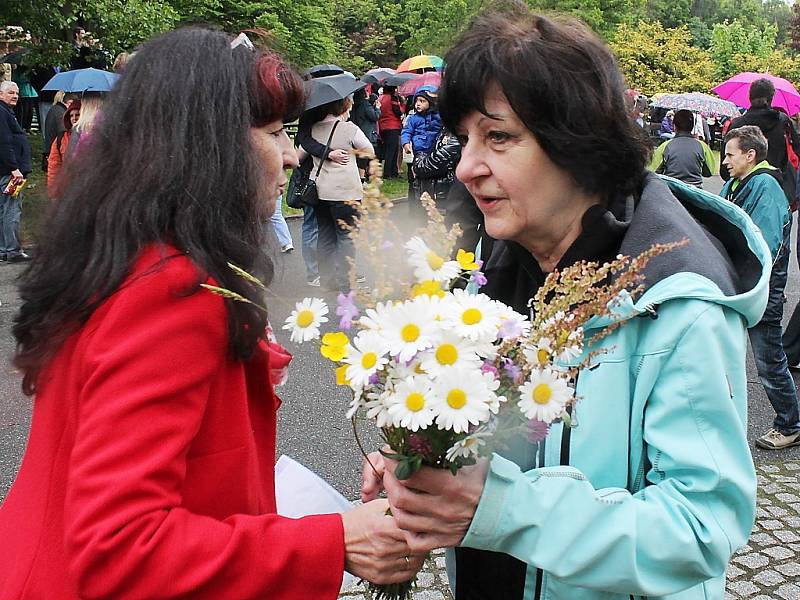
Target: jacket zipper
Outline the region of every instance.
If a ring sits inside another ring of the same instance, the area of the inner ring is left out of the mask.
[[[564,466],[569,464],[570,457],[571,427],[563,427],[562,432],[560,455],[560,465]],[[537,568],[536,573],[536,579],[534,600],[540,600],[541,598],[543,579],[543,574],[542,570]],[[540,450],[541,454],[540,462],[540,467],[544,467],[544,441],[542,441]],[[575,376],[574,387],[577,391],[578,377],[579,374]],[[568,414],[572,415],[572,406],[567,409]]]

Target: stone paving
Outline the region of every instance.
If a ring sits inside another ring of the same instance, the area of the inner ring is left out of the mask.
[[[748,544],[736,552],[728,567],[725,600],[745,598],[753,600],[800,600],[800,461],[788,461],[783,463],[761,465],[757,467],[759,486],[756,521]],[[434,552],[418,576],[418,587],[414,594],[414,600],[452,600],[446,578],[444,551]],[[341,600],[374,600],[374,596],[367,590],[365,584],[357,584],[339,595]]]

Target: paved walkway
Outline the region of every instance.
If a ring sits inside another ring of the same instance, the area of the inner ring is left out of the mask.
[[[790,461],[777,464],[764,464],[757,467],[759,484],[758,505],[755,525],[748,544],[739,550],[732,559],[727,572],[726,600],[745,598],[753,600],[800,600],[800,461]],[[419,575],[417,590],[414,594],[414,600],[452,600],[444,567],[444,551],[435,551]],[[355,600],[374,600],[374,596],[367,590],[365,585],[359,584],[340,594],[340,599]]]

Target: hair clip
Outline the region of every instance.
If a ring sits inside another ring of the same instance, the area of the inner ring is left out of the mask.
[[[231,50],[243,45],[243,46],[252,51],[254,51],[255,47],[249,38],[242,31],[230,44]]]

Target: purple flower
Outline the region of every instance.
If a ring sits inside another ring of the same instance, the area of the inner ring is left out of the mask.
[[[498,338],[503,339],[514,338],[519,337],[523,334],[523,330],[521,324],[515,320],[511,319],[505,319],[500,326],[498,330]]]
[[[408,444],[413,453],[423,456],[430,454],[433,451],[433,447],[430,441],[426,438],[418,434],[413,433],[408,436]]]
[[[515,382],[518,382],[521,376],[521,369],[514,362],[509,359],[504,359],[503,368],[510,379]]]
[[[545,422],[533,419],[529,421],[527,425],[527,433],[529,441],[533,443],[539,442],[545,439],[549,433],[550,426]]]
[[[481,366],[481,371],[485,373],[491,373],[494,378],[498,378],[498,371],[496,367],[492,363],[488,361],[484,361]]]
[[[487,279],[482,271],[476,270],[472,272],[471,279],[471,283],[475,283],[479,287],[486,285]]]
[[[380,378],[377,373],[371,375],[368,379],[368,383],[371,385],[375,385],[379,383],[380,382]]]
[[[336,314],[341,317],[339,325],[340,329],[349,330],[352,326],[352,321],[358,317],[360,313],[354,301],[354,297],[355,291],[352,290],[346,295],[339,293],[337,297],[337,303]]]

